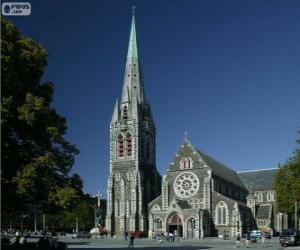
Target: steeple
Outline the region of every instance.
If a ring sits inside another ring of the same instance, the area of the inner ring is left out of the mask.
[[[132,103],[138,101],[138,103],[144,103],[145,99],[141,67],[138,56],[137,41],[136,37],[135,18],[135,8],[133,5],[132,10],[132,19],[128,49],[127,56],[123,87],[121,103]]]
[[[160,194],[161,186],[160,188],[161,178],[156,168],[156,131],[150,106],[145,99],[142,74],[137,45],[134,6],[132,17],[126,63],[122,94],[122,98],[116,101],[110,124],[110,160],[109,162],[110,174],[108,181],[106,229],[116,235],[123,235],[125,231],[142,231],[146,232],[148,228],[148,203]]]

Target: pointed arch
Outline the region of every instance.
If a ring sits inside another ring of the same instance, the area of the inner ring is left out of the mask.
[[[221,201],[216,205],[215,214],[216,212],[216,224],[219,225],[228,225],[228,221],[229,215],[228,207],[226,203],[227,202]]]
[[[162,228],[162,219],[160,218],[156,218],[154,221],[154,227],[155,231],[163,229]]]
[[[191,157],[186,157],[188,158],[182,158],[180,162],[180,169],[184,170],[185,169],[189,169],[193,168],[193,162]]]

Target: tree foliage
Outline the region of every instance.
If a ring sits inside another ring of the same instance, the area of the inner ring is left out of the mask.
[[[299,137],[297,140],[298,148],[294,151],[293,156],[289,159],[287,161],[284,165],[280,166],[277,172],[275,180],[275,186],[276,194],[277,198],[278,208],[280,212],[289,213],[293,213],[295,208],[295,200],[300,201],[300,146],[299,148],[300,142],[300,130],[298,133]]]
[[[2,211],[3,217],[15,216],[15,214],[28,213],[35,207],[46,213],[50,214],[59,209],[71,209],[82,195],[82,181],[79,175],[70,176],[70,172],[74,162],[74,158],[78,151],[75,146],[65,139],[67,128],[66,119],[58,114],[52,105],[54,83],[41,81],[44,69],[47,64],[47,51],[39,44],[33,40],[23,36],[11,22],[2,18],[1,23],[1,71],[2,93],[1,102],[2,108],[1,112],[2,152],[2,173],[1,177],[2,189]]]

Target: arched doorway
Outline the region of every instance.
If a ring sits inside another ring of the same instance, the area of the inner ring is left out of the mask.
[[[173,233],[175,235],[179,235],[179,237],[182,237],[182,230],[183,232],[182,221],[180,217],[179,217],[177,213],[175,213],[170,215],[167,221],[167,230],[169,233]]]

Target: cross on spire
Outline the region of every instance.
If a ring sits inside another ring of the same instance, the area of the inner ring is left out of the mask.
[[[184,141],[187,141],[188,139],[188,132],[186,130],[184,133]]]

